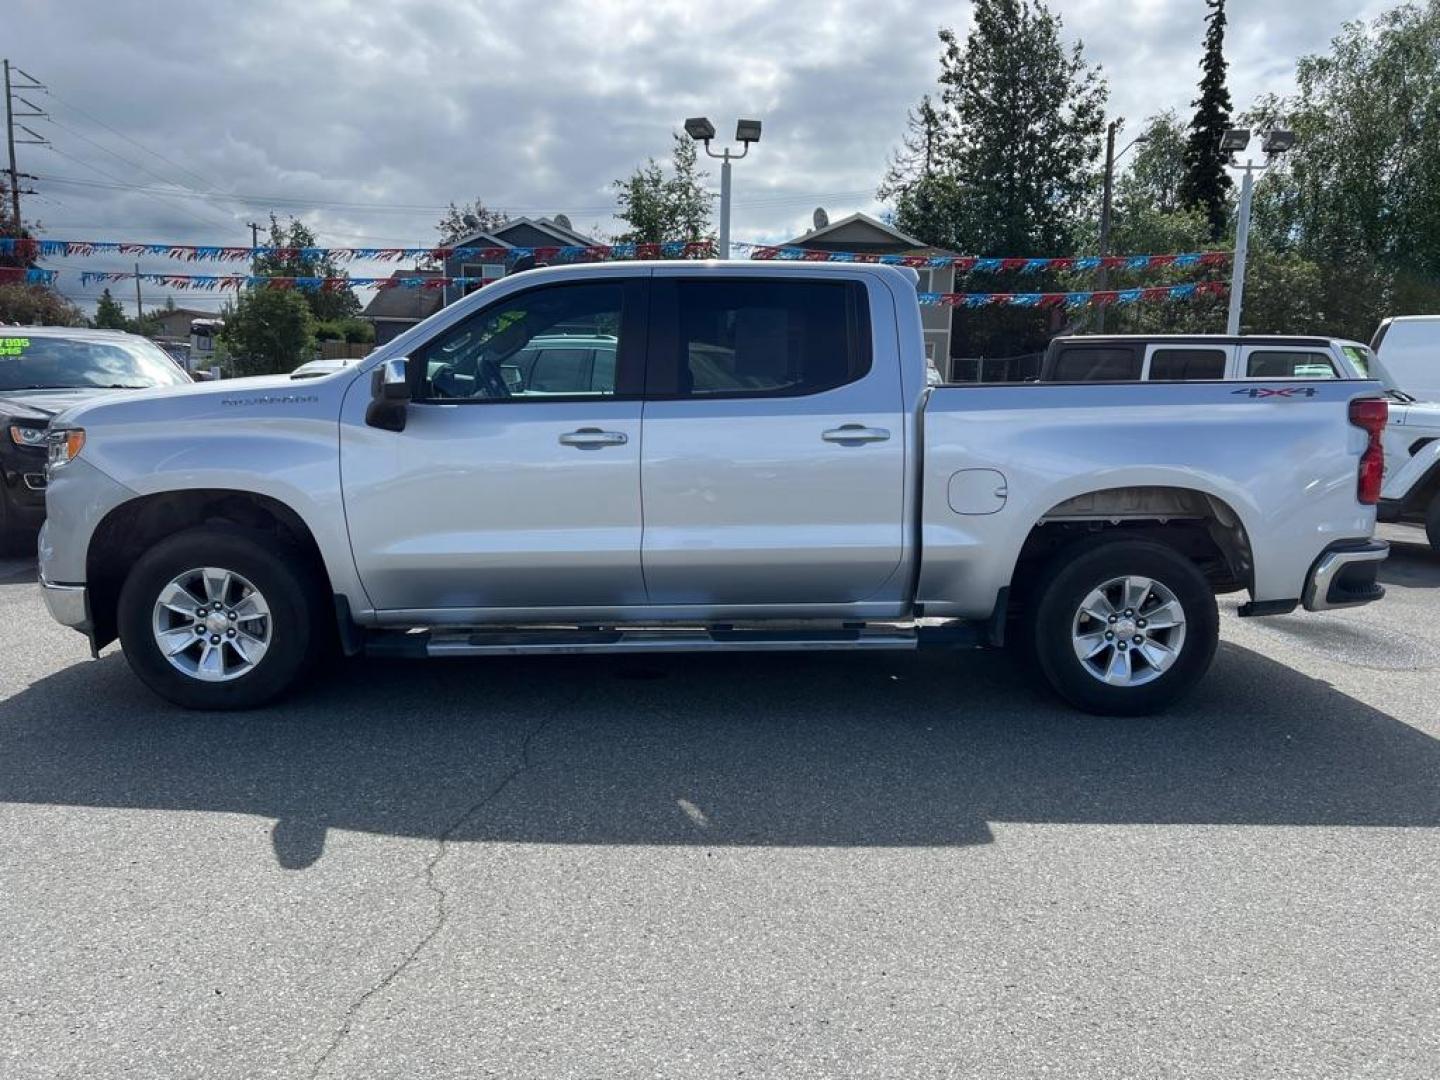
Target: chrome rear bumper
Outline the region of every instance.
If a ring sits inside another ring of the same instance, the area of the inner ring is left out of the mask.
[[[1321,555],[1310,571],[1303,597],[1303,604],[1306,610],[1318,611],[1363,605],[1382,598],[1386,592],[1376,579],[1379,564],[1388,556],[1389,546],[1385,541],[1371,539],[1366,541],[1347,541],[1333,546]]]

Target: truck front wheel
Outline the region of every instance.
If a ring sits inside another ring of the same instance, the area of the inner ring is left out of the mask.
[[[1218,641],[1218,610],[1208,581],[1193,562],[1166,545],[1149,541],[1119,539],[1101,535],[1062,551],[1045,569],[1038,584],[1028,630],[1042,671],[1053,689],[1073,706],[1099,715],[1136,716],[1159,712],[1187,692],[1209,669]]]
[[[183,707],[199,709],[241,709],[257,707],[281,695],[295,683],[310,658],[315,615],[300,556],[265,534],[209,526],[185,531],[160,542],[137,560],[119,596],[118,629],[125,657],[137,676],[159,695]]]

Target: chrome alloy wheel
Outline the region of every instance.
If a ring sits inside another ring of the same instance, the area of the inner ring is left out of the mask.
[[[268,603],[258,589],[242,575],[221,568],[205,567],[185,571],[171,580],[160,592],[153,611],[152,626],[156,647],[173,667],[190,677],[210,683],[234,680],[252,671],[264,657],[272,641],[273,625]]]
[[[1163,584],[1148,577],[1133,575],[1111,579],[1088,593],[1073,619],[1072,644],[1082,666],[1091,676],[1108,685],[1131,687],[1147,684],[1166,672],[1179,657],[1186,635],[1185,613],[1175,594]]]

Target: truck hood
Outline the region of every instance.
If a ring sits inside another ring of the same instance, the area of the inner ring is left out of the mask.
[[[0,390],[0,416],[12,420],[47,421],[56,415],[71,408],[96,400],[113,398],[119,395],[133,394],[137,391],[96,387],[87,388],[16,390]]]
[[[356,367],[347,367],[329,376],[294,381],[287,375],[271,375],[201,382],[172,387],[117,392],[75,403],[52,419],[52,426],[92,426],[163,420],[184,420],[243,412],[259,415],[273,407],[306,406],[337,399],[357,372]]]

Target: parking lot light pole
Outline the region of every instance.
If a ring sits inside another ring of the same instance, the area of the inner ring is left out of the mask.
[[[1240,198],[1237,213],[1236,233],[1226,333],[1232,336],[1240,334],[1244,284],[1248,251],[1248,239],[1253,196],[1254,174],[1265,170],[1275,163],[1275,159],[1292,148],[1295,140],[1293,132],[1274,128],[1265,135],[1261,146],[1266,158],[1260,164],[1249,158],[1242,167],[1234,160],[1234,154],[1244,151],[1250,142],[1250,131],[1246,129],[1228,129],[1222,134],[1219,150],[1228,157],[1229,167],[1243,170]]]
[[[731,162],[746,157],[751,144],[760,141],[762,125],[760,120],[740,120],[737,124],[736,139],[744,148],[736,154],[727,146],[720,154],[713,151],[710,145],[716,134],[714,126],[706,117],[695,117],[685,120],[685,130],[692,139],[703,143],[706,155],[722,161],[721,174],[719,241],[719,257],[727,260],[730,256],[731,192]]]

